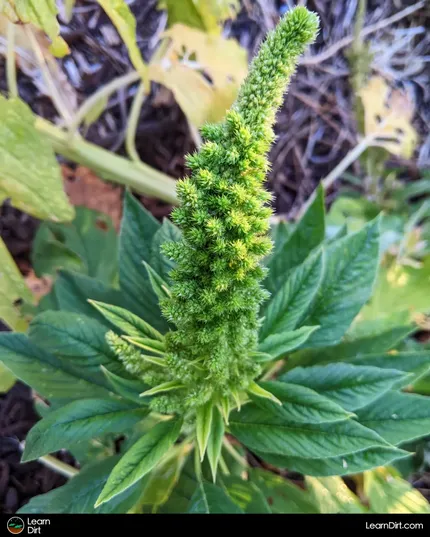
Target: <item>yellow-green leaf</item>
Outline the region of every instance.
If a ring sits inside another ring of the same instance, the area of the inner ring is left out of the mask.
[[[68,45],[60,36],[60,27],[57,20],[58,10],[55,0],[0,0],[0,13],[4,13],[13,23],[31,23],[46,33],[52,42],[50,49],[52,53],[58,57],[62,57],[70,52]]]
[[[369,502],[371,511],[375,513],[397,514],[410,513],[430,513],[430,508],[427,500],[405,480],[401,478],[400,474],[393,468],[380,467],[375,470],[364,472],[364,493]]]
[[[124,42],[128,50],[131,61],[136,70],[141,74],[143,78],[146,78],[147,67],[143,59],[137,44],[136,33],[136,20],[132,12],[124,0],[99,0],[99,3],[111,20]]]
[[[239,0],[183,0],[180,2],[177,0],[159,0],[159,7],[167,10],[168,14],[168,25],[171,26],[176,23],[180,23],[212,33],[220,33],[222,28],[221,24],[226,20],[235,18],[240,8],[240,4]]]
[[[20,313],[18,308],[15,304],[19,301],[33,302],[32,295],[6,247],[0,238],[0,320],[7,324],[10,328],[16,331],[26,331],[27,323]]]
[[[35,118],[29,107],[19,99],[6,99],[0,95],[0,201],[9,198],[14,206],[38,218],[56,221],[71,221],[74,216],[74,210],[64,193],[61,172],[50,144],[34,128]]]

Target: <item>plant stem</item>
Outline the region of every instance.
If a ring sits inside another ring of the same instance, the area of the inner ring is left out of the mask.
[[[145,83],[143,81],[139,86],[133,101],[128,120],[127,130],[125,143],[127,152],[129,156],[132,160],[140,165],[142,163],[136,148],[135,141],[137,128],[143,103],[147,95]]]
[[[108,99],[112,94],[122,88],[140,80],[140,74],[136,71],[132,72],[116,78],[107,84],[103,86],[87,99],[85,100],[77,111],[69,125],[70,139],[74,136],[80,125],[89,113],[97,104],[100,100],[104,98]]]
[[[230,454],[239,464],[245,468],[249,467],[248,461],[237,452],[233,446],[225,436],[223,439],[223,444],[225,448]]]
[[[17,82],[16,67],[15,46],[15,27],[13,23],[9,22],[7,24],[7,81],[9,93],[9,97],[15,98],[19,97],[18,87]]]
[[[62,117],[65,123],[69,125],[72,120],[72,117],[63,100],[52,78],[51,74],[47,65],[41,48],[31,28],[25,25],[25,30],[30,43],[38,63],[44,79],[49,91],[49,94],[54,104],[57,111]]]
[[[261,378],[262,381],[268,380],[283,367],[284,363],[284,360],[278,360],[267,370]]]
[[[333,169],[321,182],[324,191],[327,191],[332,185],[353,162],[358,159],[365,150],[371,146],[377,137],[375,132],[364,137]],[[300,210],[297,218],[300,219],[314,200],[317,192],[315,190],[310,197]]]
[[[39,458],[39,462],[45,466],[68,478],[72,478],[79,473],[79,470],[61,461],[50,455],[46,455]]]
[[[176,180],[143,163],[139,165],[88,142],[77,136],[70,141],[67,133],[49,122],[41,118],[37,118],[35,123],[36,129],[51,142],[54,151],[73,161],[86,166],[99,174],[102,178],[125,186],[140,194],[158,198],[168,203],[177,204],[178,200],[176,194]]]

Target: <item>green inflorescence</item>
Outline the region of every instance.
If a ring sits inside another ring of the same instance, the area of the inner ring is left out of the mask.
[[[299,6],[287,14],[268,37],[254,60],[236,102],[222,123],[206,125],[202,130],[204,142],[199,152],[188,157],[191,176],[179,182],[177,189],[181,205],[172,213],[172,220],[182,229],[182,241],[163,244],[163,252],[177,264],[170,275],[172,281],[171,296],[161,303],[163,314],[177,328],[166,335],[166,368],[157,368],[153,380],[148,370],[141,371],[144,381],[178,381],[182,388],[159,395],[152,400],[152,407],[161,412],[185,412],[210,401],[229,407],[229,401],[248,388],[253,379],[259,374],[259,366],[251,355],[257,348],[260,304],[268,297],[261,284],[266,272],[260,262],[270,252],[272,244],[268,235],[271,195],[263,188],[269,165],[266,155],[274,139],[273,124],[286,87],[295,69],[298,57],[315,37],[318,29],[318,17]]]

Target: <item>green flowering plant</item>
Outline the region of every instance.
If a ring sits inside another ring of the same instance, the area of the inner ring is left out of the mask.
[[[260,48],[235,104],[221,124],[204,126],[202,149],[187,160],[192,174],[177,185],[181,206],[161,225],[127,192],[116,263],[108,268],[106,256],[87,264],[81,271],[62,270],[26,334],[0,334],[0,359],[20,378],[51,403],[38,405],[43,419],[34,426],[26,440],[23,460],[42,459],[65,447],[77,458],[81,470],[70,469],[67,485],[31,500],[20,513],[57,512],[113,513],[174,512],[207,513],[278,512],[330,512],[324,501],[336,498],[337,511],[358,512],[367,510],[390,474],[390,486],[415,498],[416,494],[393,470],[371,470],[411,454],[398,446],[430,433],[430,399],[402,391],[430,370],[430,352],[387,352],[415,329],[409,322],[393,333],[384,323],[361,323],[358,314],[371,295],[379,260],[379,219],[370,222],[356,233],[327,236],[322,189],[294,227],[282,223],[269,227],[270,197],[264,188],[275,115],[300,54],[317,35],[317,16],[300,7],[289,12]],[[247,452],[253,459],[306,474],[306,491],[265,470],[250,468]],[[367,507],[353,495],[339,476],[364,472],[369,499]],[[428,504],[414,502],[423,511]],[[40,233],[49,234],[50,223]]]

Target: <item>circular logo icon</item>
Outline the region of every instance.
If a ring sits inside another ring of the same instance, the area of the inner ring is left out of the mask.
[[[24,531],[24,522],[21,518],[17,517],[13,517],[8,520],[7,525],[8,531],[13,534],[17,535]]]

